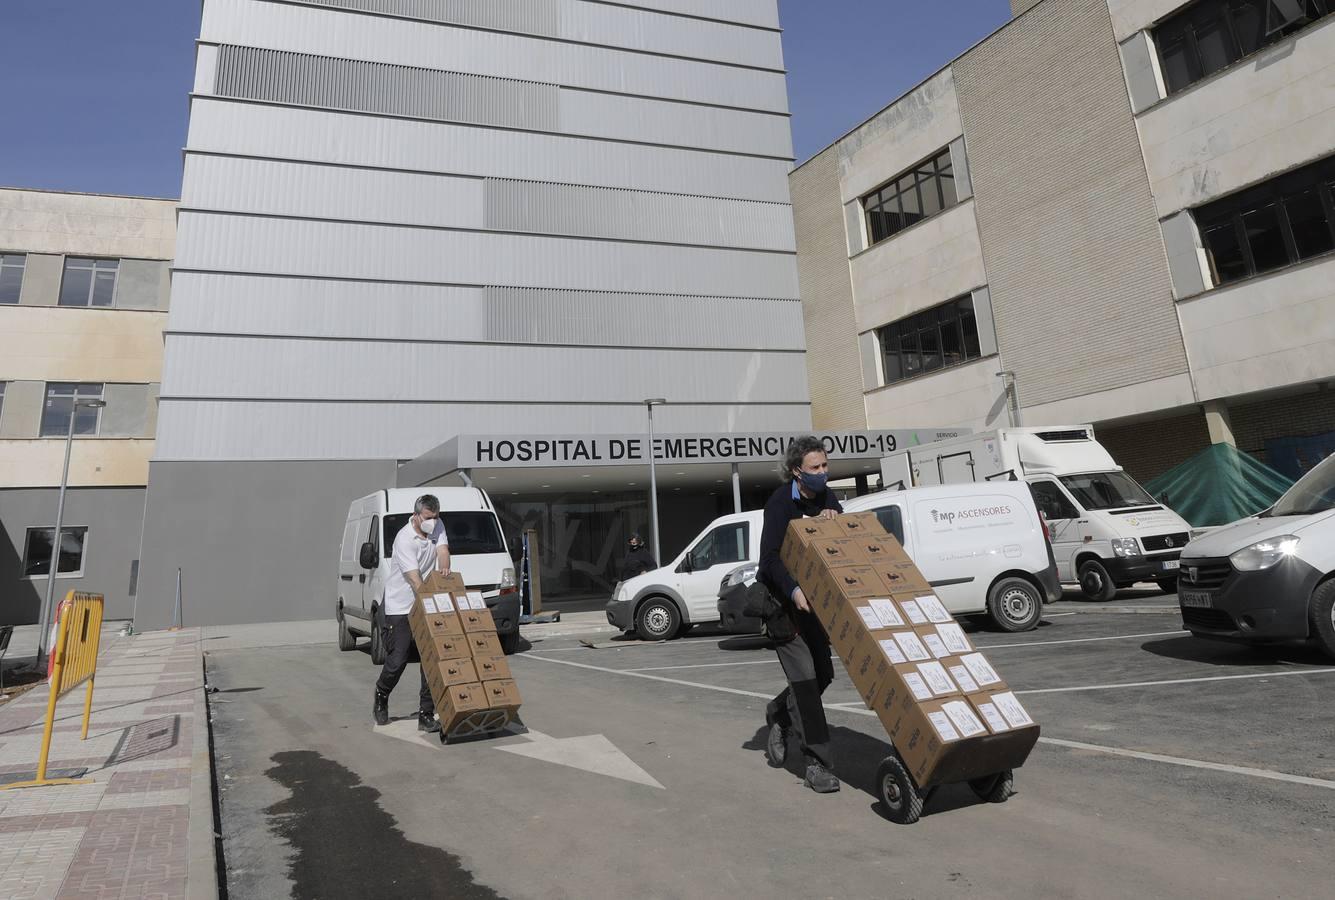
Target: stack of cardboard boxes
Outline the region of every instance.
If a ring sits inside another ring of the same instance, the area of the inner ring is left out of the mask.
[[[1036,742],[1040,730],[997,672],[950,615],[895,538],[886,533],[873,512],[838,516],[832,519],[806,518],[791,522],[780,556],[823,624],[856,689],[886,729],[896,750],[920,787],[981,777],[1021,766]]]
[[[503,727],[513,718],[521,703],[520,696],[499,642],[494,621],[479,592],[468,592],[460,575],[441,576],[437,573],[429,576],[418,593],[408,621],[444,732],[446,736],[470,725],[473,732],[493,731]]]

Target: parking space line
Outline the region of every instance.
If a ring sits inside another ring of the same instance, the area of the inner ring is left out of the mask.
[[[1291,670],[1243,674],[1137,682],[1023,690],[1014,691],[1018,694],[1040,694],[1106,690],[1167,685],[1264,678],[1272,678],[1326,674],[1335,672],[1335,667],[1321,669]]]
[[[631,672],[644,672],[683,669],[716,668],[721,667],[747,666],[763,664],[773,664],[779,661],[777,656],[771,659],[700,664],[688,664],[668,666],[645,667],[621,670]]]
[[[1130,639],[1148,637],[1177,635],[1190,633],[1184,629],[1179,629],[1173,631],[1124,635],[1103,636],[1088,638],[1033,642],[1017,642],[1002,644],[977,645],[978,650],[988,650],[1021,647],[1047,646]]]
[[[527,653],[511,657],[511,659],[532,659],[546,663],[557,664],[613,674],[639,678],[689,687],[701,688],[731,694],[767,700],[772,699],[773,695],[750,691],[671,678],[634,671],[612,668],[567,660],[542,657],[534,657]]]
[[[1085,750],[1161,763],[1204,769],[1335,790],[1335,782],[1270,770],[1189,759],[1060,739],[1044,737],[1039,739],[1043,743],[1072,749]]]
[[[642,648],[678,646],[696,643],[717,643],[730,637],[747,637],[747,635],[725,635],[720,637],[690,638],[656,642],[648,641],[626,641],[624,647],[609,647],[597,649],[613,649]],[[550,653],[584,651],[592,649],[583,645],[571,647],[553,648],[544,650],[534,649],[526,653]],[[574,632],[566,636],[574,636]],[[753,637],[761,637],[757,635]]]

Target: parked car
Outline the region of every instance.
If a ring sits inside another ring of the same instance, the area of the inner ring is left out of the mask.
[[[1310,640],[1335,659],[1335,455],[1325,459],[1290,488],[1269,510],[1218,529],[1191,541],[1183,552],[1177,598],[1185,627],[1196,637],[1263,643]]]
[[[471,486],[382,490],[350,503],[340,551],[336,607],[340,650],[354,650],[358,635],[369,637],[372,663],[383,664],[385,653],[381,639],[382,608],[385,581],[389,575],[394,538],[412,516],[414,503],[421,494],[431,492],[439,499],[450,550],[452,569],[460,574],[470,590],[480,591],[496,622],[499,639],[506,654],[516,651],[519,637],[520,598],[513,565],[493,505],[485,491]]]

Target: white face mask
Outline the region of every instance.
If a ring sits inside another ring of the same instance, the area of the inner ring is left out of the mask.
[[[428,536],[432,535],[437,525],[437,519],[425,519],[419,518],[419,528],[422,533]]]

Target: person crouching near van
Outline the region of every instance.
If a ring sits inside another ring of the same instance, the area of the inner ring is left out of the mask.
[[[394,539],[391,565],[384,592],[382,640],[386,651],[385,663],[376,683],[373,716],[377,726],[389,723],[388,700],[409,662],[421,662],[409,625],[409,617],[417,591],[434,570],[450,575],[450,555],[444,527],[439,515],[440,505],[435,495],[425,494],[415,501],[414,514]],[[439,731],[433,699],[423,670],[421,678],[418,725],[421,732]]]
[[[839,791],[840,783],[834,774],[830,736],[821,697],[834,675],[829,638],[801,589],[779,558],[789,522],[800,517],[832,517],[843,511],[833,492],[827,489],[828,461],[822,441],[809,435],[790,442],[783,464],[781,485],[768,500],[764,510],[758,578],[771,592],[770,615],[766,617],[766,631],[774,641],[788,686],[766,706],[766,723],[769,727],[766,752],[772,765],[781,766],[786,762],[790,729],[795,728],[806,763],[804,785],[821,794]]]

